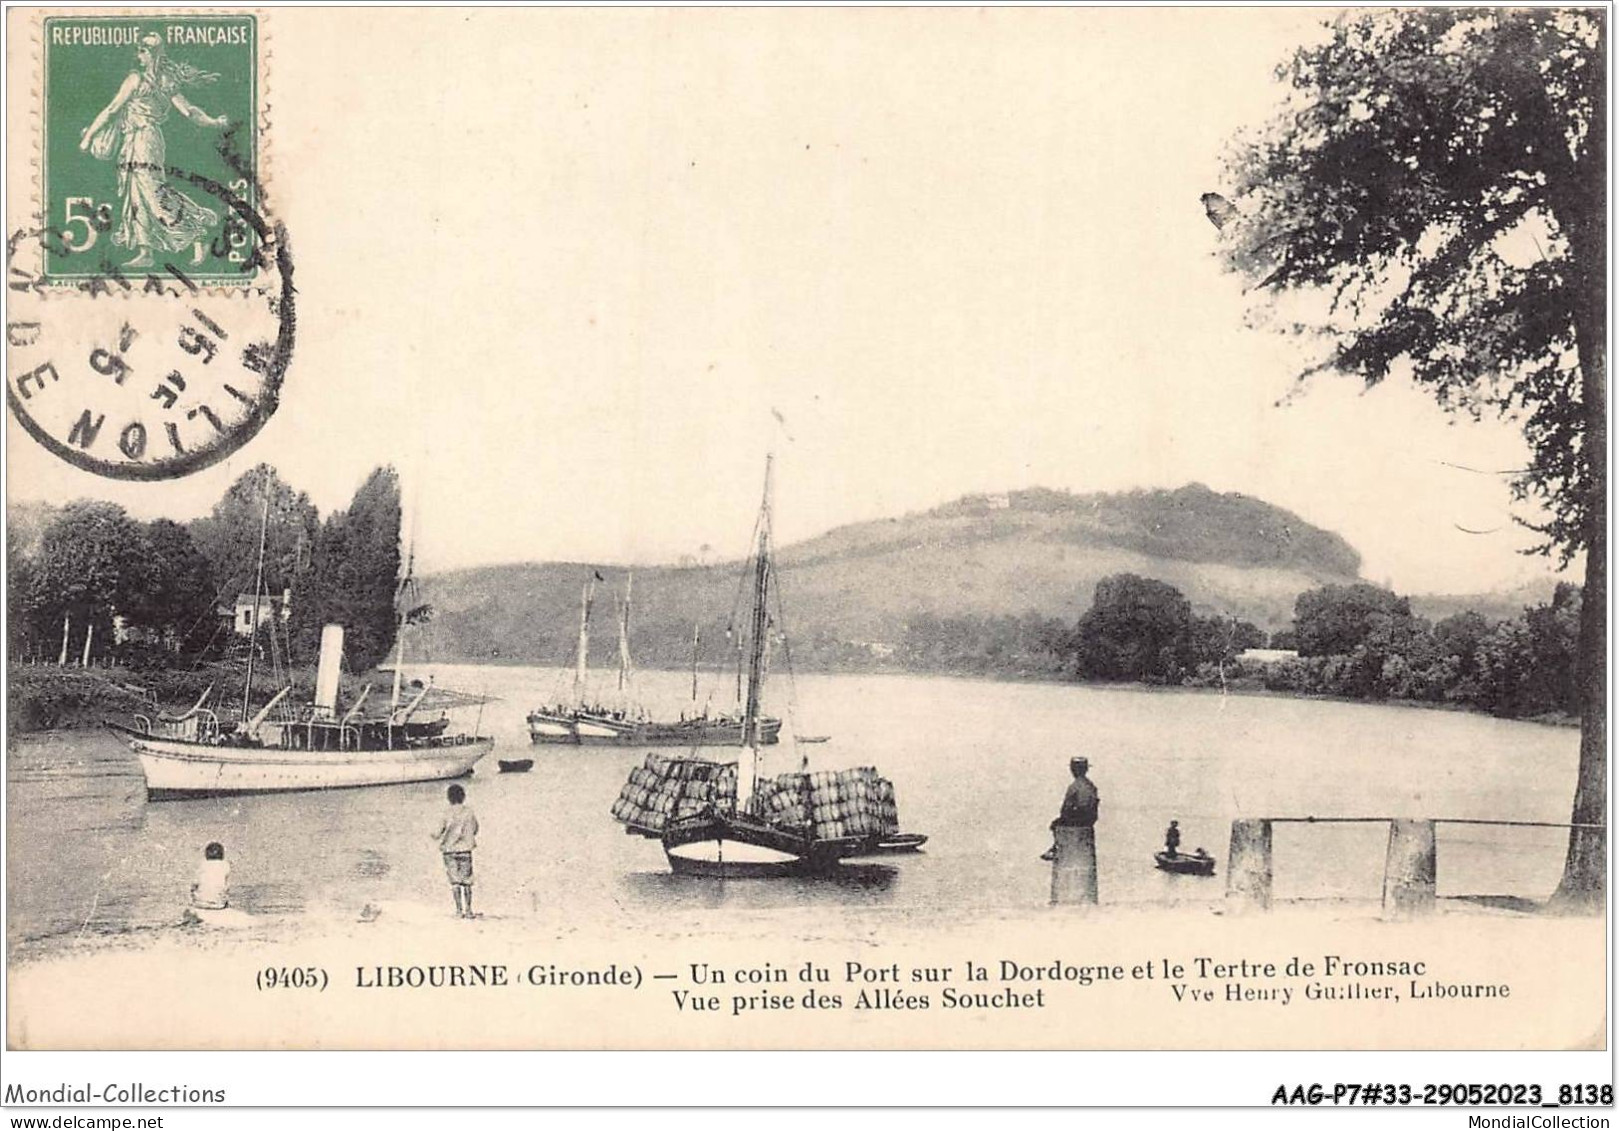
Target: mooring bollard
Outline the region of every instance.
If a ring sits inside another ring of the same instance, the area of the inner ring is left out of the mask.
[[[1051,902],[1055,905],[1094,905],[1098,903],[1095,832],[1093,826],[1053,825],[1052,831],[1055,839],[1055,854],[1052,865]]]
[[[1226,906],[1238,911],[1268,911],[1271,903],[1272,883],[1272,822],[1264,819],[1237,819],[1232,822],[1230,845],[1227,866]]]
[[[1437,861],[1435,820],[1396,819],[1391,821],[1383,890],[1383,909],[1386,917],[1408,918],[1431,914],[1435,909]]]

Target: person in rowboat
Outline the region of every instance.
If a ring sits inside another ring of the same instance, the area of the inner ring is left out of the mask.
[[[1172,819],[1165,833],[1165,852],[1172,857],[1178,855],[1178,848],[1181,841],[1181,834],[1178,828],[1178,821]]]

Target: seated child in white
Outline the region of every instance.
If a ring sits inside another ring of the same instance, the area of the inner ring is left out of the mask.
[[[231,865],[224,859],[224,848],[219,842],[210,842],[205,849],[205,860],[199,868],[196,879],[191,889],[192,905],[201,909],[225,909],[228,905],[228,885]]]

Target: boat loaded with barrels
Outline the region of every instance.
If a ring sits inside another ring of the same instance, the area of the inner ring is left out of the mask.
[[[926,837],[900,834],[894,786],[869,766],[832,772],[809,772],[806,758],[794,770],[768,777],[761,774],[762,745],[761,706],[767,668],[766,651],[771,631],[784,632],[785,618],[778,604],[772,617],[771,468],[767,461],[764,499],[760,514],[757,550],[751,562],[752,593],[745,706],[742,718],[742,748],[735,760],[649,753],[643,765],[633,770],[611,811],[629,832],[660,841],[674,872],[721,876],[768,876],[823,871],[845,859],[919,849]]]

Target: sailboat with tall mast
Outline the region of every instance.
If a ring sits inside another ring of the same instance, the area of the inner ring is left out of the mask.
[[[619,604],[617,704],[587,703],[589,639],[594,597],[594,582],[601,576],[594,573],[583,589],[574,669],[572,701],[535,709],[528,717],[531,740],[539,744],[649,746],[739,745],[745,737],[741,715],[710,715],[706,709],[674,721],[657,721],[634,697],[634,666],[630,642],[633,574],[627,575],[624,594]],[[768,744],[778,741],[782,720],[762,717],[758,722],[759,741]],[[693,681],[695,689],[696,629],[694,625]]]
[[[531,739],[533,743],[578,745],[620,743],[629,721],[615,719],[612,712],[598,705],[587,705],[585,700],[588,683],[590,632],[596,582],[600,574],[593,574],[582,587],[571,700],[534,709],[527,718]]]
[[[715,876],[775,876],[823,870],[846,858],[919,848],[927,837],[900,834],[893,786],[870,766],[835,772],[808,772],[806,757],[794,772],[761,777],[763,697],[767,675],[773,574],[771,494],[771,460],[767,460],[756,550],[752,558],[746,689],[742,720],[742,751],[734,762],[697,757],[671,758],[652,753],[631,775],[611,811],[629,833],[659,840],[674,872]]]
[[[281,688],[256,712],[252,710],[254,660],[257,652],[271,486],[267,475],[255,575],[255,598],[239,722],[229,731],[221,726],[217,714],[205,706],[208,691],[184,714],[151,718],[136,714],[133,726],[107,721],[105,726],[128,741],[141,766],[150,800],[235,794],[340,788],[437,780],[466,776],[493,747],[493,737],[449,732],[449,716],[424,721],[417,718],[432,689],[425,686],[407,702],[401,702],[404,635],[413,613],[397,600],[415,592],[409,561],[396,594],[396,654],[393,699],[385,716],[363,716],[368,685],[340,715],[338,707],[343,651],[344,627],[329,623],[322,628],[314,703],[294,708],[287,703],[292,685]],[[482,701],[462,699],[456,706]]]

